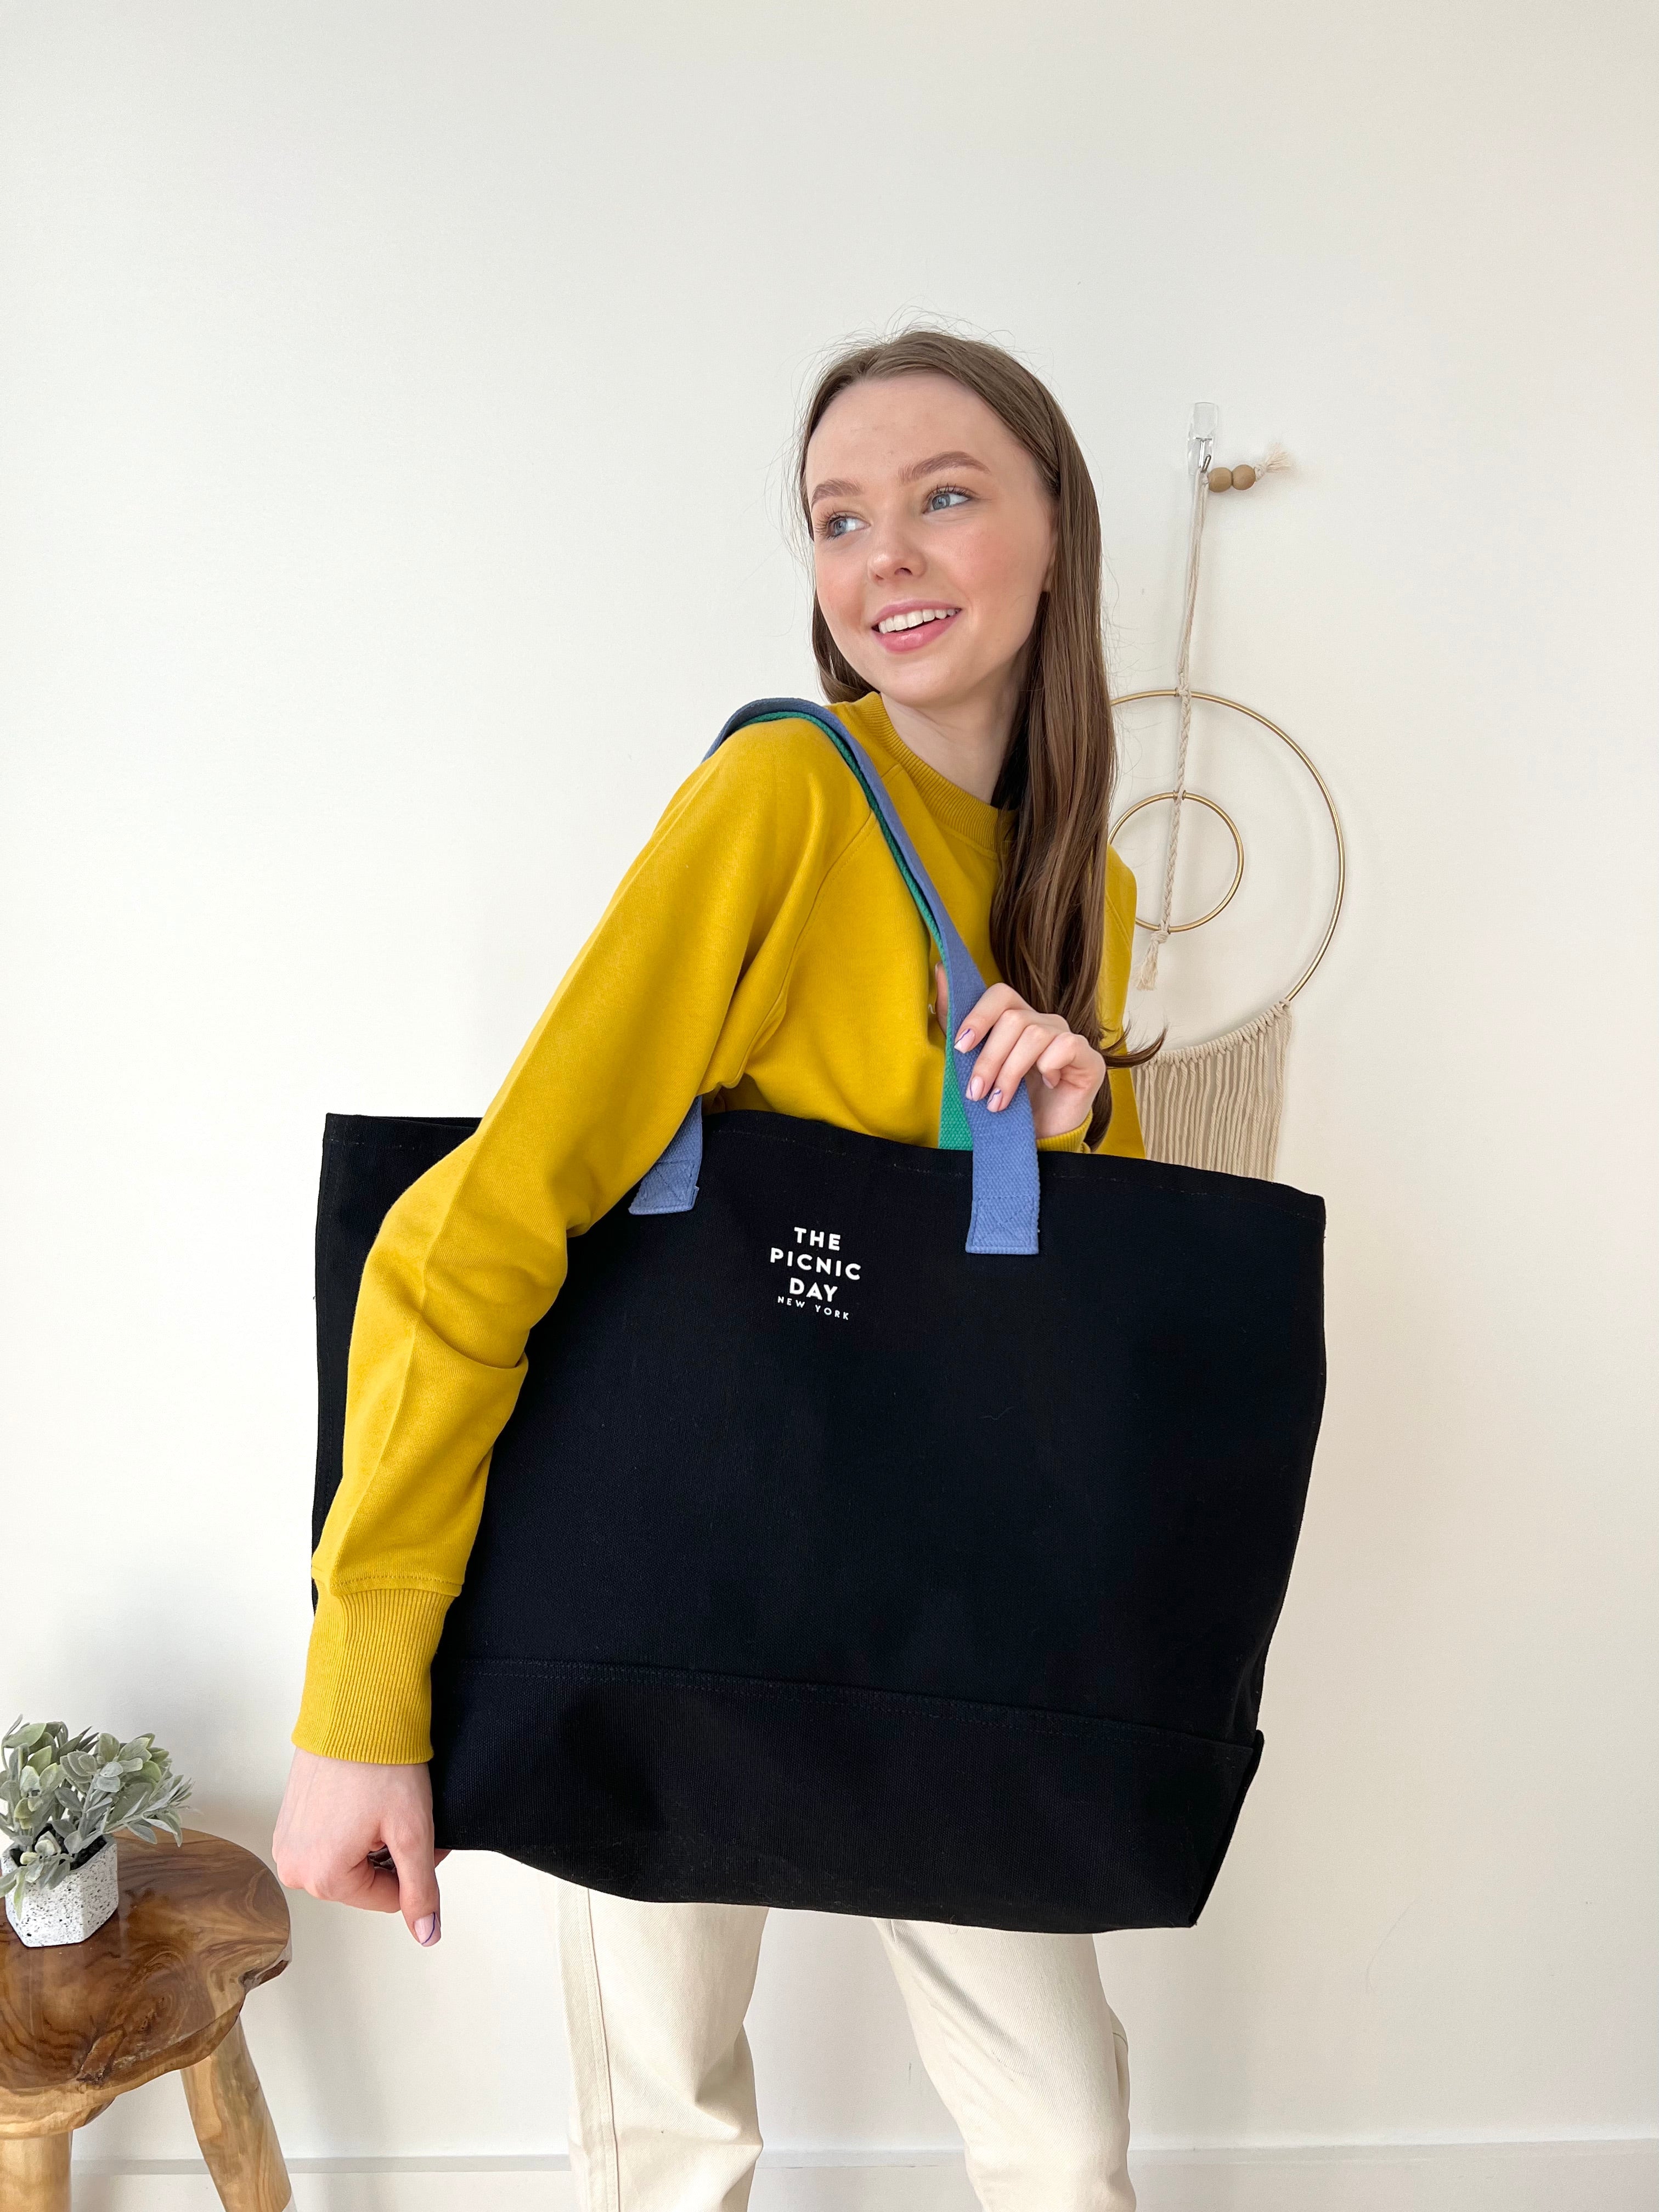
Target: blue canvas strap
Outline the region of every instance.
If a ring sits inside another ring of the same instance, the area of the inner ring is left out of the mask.
[[[826,735],[860,782],[945,966],[947,978],[947,1066],[951,1074],[941,1109],[940,1145],[972,1152],[972,1202],[966,1249],[976,1253],[1032,1255],[1038,1250],[1039,1180],[1035,1127],[1029,1096],[1023,1080],[1000,1113],[967,1095],[974,1054],[957,1050],[953,1040],[960,1022],[987,987],[933,883],[872,761],[849,728],[825,708],[801,699],[775,698],[754,701],[731,716],[708,750],[708,759],[735,730],[765,720],[805,720]],[[696,1199],[702,1145],[702,1100],[695,1097],[675,1136],[642,1181],[629,1209],[635,1215],[690,1211]]]

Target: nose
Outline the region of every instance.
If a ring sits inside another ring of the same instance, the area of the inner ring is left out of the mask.
[[[868,572],[872,580],[885,583],[901,575],[914,580],[921,574],[926,563],[920,544],[909,530],[903,516],[886,516],[872,520],[867,547]]]

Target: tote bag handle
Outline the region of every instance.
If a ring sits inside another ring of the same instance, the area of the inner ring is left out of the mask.
[[[940,1147],[972,1152],[972,1204],[965,1249],[971,1253],[1034,1256],[1038,1249],[1039,1178],[1035,1126],[1028,1092],[1023,1080],[1003,1111],[993,1114],[985,1102],[967,1096],[973,1054],[955,1049],[954,1036],[961,1018],[985,991],[984,981],[934,887],[866,750],[839,719],[813,702],[789,697],[753,701],[729,718],[704,757],[708,759],[734,731],[756,722],[797,719],[810,721],[830,740],[861,786],[947,971],[947,1059],[955,1083],[947,1085],[941,1109]],[[695,1097],[678,1130],[641,1183],[629,1210],[637,1215],[688,1212],[695,1204],[702,1148],[702,1100]]]

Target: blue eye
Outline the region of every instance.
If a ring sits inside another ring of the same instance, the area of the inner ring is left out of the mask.
[[[925,511],[933,511],[933,501],[943,500],[957,502],[968,500],[971,495],[958,488],[946,486],[938,488],[930,495],[925,507]]]
[[[846,514],[835,514],[827,519],[822,534],[827,538],[835,539],[847,533],[840,526],[852,526],[857,519]]]

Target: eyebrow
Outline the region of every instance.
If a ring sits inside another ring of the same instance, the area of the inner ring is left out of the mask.
[[[908,482],[916,480],[945,467],[968,467],[988,473],[984,465],[969,453],[951,451],[934,455],[901,471],[901,480]]]
[[[961,451],[947,451],[909,465],[900,471],[900,480],[908,483],[915,481],[945,467],[968,468],[988,473],[984,464],[970,454]],[[809,504],[815,506],[824,497],[856,495],[861,487],[848,479],[827,479],[812,489]]]

